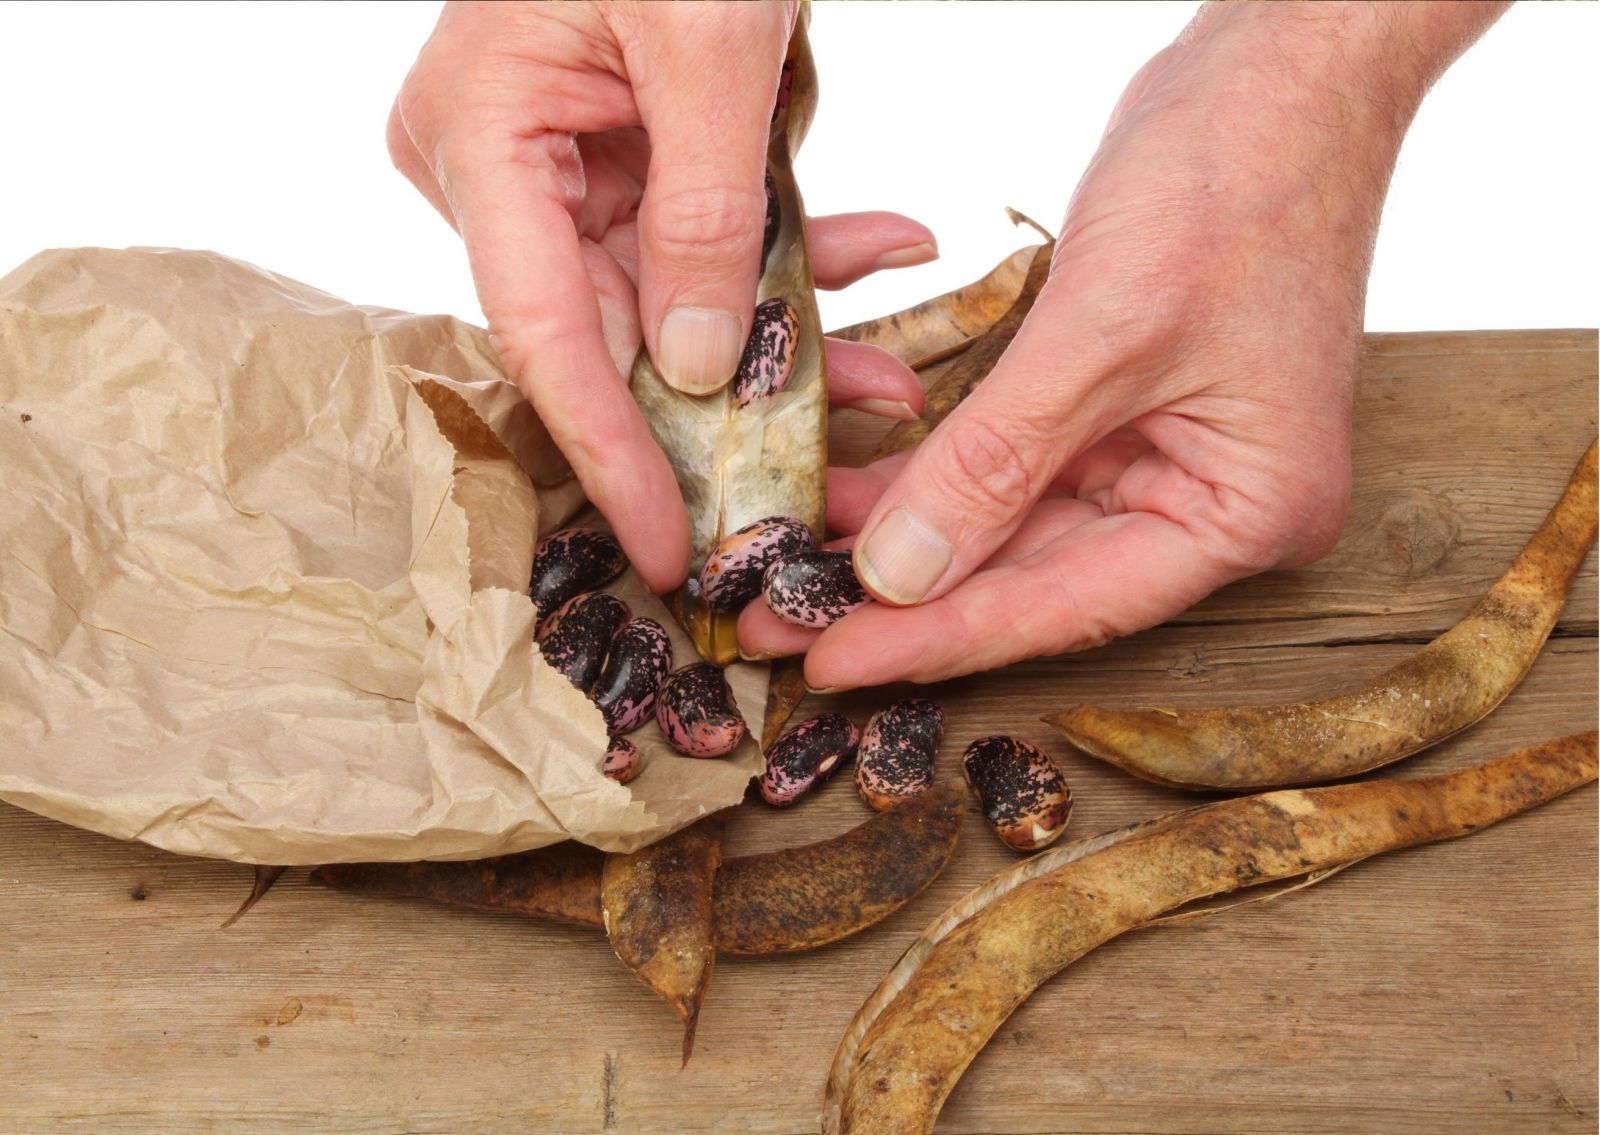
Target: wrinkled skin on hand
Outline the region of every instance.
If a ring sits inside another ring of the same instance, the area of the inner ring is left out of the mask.
[[[760,606],[747,609],[739,626],[743,649],[770,655],[808,651],[805,678],[813,688],[851,688],[897,680],[934,681],[1039,655],[1087,648],[1164,621],[1226,583],[1260,571],[1312,563],[1336,544],[1348,500],[1350,407],[1372,243],[1399,142],[1428,82],[1498,13],[1498,6],[1392,11],[1382,6],[1206,6],[1178,42],[1155,57],[1131,82],[1069,207],[1045,289],[992,374],[914,451],[830,477],[828,528],[854,547],[858,575],[879,600],[817,634],[782,624]],[[1406,43],[1390,36],[1392,20],[1420,21]]]
[[[658,593],[677,587],[690,567],[687,519],[671,468],[650,434],[624,380],[642,341],[669,382],[681,389],[705,390],[731,378],[750,327],[766,220],[765,147],[781,66],[798,5],[451,3],[398,93],[387,138],[396,165],[463,238],[489,331],[506,372],[527,394],[592,500],[610,520],[634,567]],[[937,254],[928,229],[896,214],[875,212],[815,219],[807,239],[818,287],[842,287],[877,269],[923,263]],[[828,344],[831,402],[907,419],[921,411],[921,392],[913,374],[885,352],[855,344]],[[722,311],[732,322],[723,331],[674,348],[664,337],[667,315],[681,308]]]

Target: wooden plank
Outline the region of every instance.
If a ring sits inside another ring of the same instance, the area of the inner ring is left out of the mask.
[[[293,870],[259,908],[227,932],[216,927],[247,889],[249,870],[109,840],[0,806],[0,1070],[0,1130],[458,1132],[741,1132],[790,1135],[813,1130],[825,1065],[848,1017],[929,917],[1014,858],[971,816],[951,870],[922,899],[866,934],[809,956],[719,961],[689,1068],[677,1069],[677,1021],[615,963],[599,934],[505,917],[321,891]],[[1592,1132],[1596,1104],[1596,806],[1592,787],[1469,839],[1366,862],[1308,891],[1208,920],[1129,936],[1087,957],[1019,1010],[952,1097],[941,1132]],[[953,724],[941,760],[950,775],[964,743],[987,732],[1020,732],[1060,755],[1078,800],[1071,834],[1087,834],[1194,802],[1063,750],[1037,714],[1082,698],[1191,704],[1306,696],[1377,673],[1461,615],[1532,532],[1594,428],[1593,333],[1374,336],[1358,406],[1357,491],[1350,532],[1324,566],[1237,585],[1185,620],[1079,656],[1037,661],[935,688]],[[1523,686],[1483,724],[1391,771],[1401,776],[1452,768],[1596,723],[1593,557],[1560,628]],[[1408,572],[1376,570],[1360,539],[1416,483],[1459,512],[1459,533],[1443,557],[1410,556]],[[843,780],[792,812],[746,807],[729,827],[730,856],[816,839],[859,823],[867,813]],[[859,719],[901,690],[833,700]]]

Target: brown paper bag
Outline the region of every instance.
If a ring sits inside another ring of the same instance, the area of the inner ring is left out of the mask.
[[[65,822],[185,854],[273,864],[484,857],[575,838],[607,850],[630,851],[740,799],[760,760],[752,742],[724,761],[698,761],[673,754],[652,725],[636,735],[645,771],[625,788],[600,775],[606,733],[599,712],[538,655],[526,583],[536,537],[568,521],[584,501],[536,415],[498,371],[483,331],[452,319],[353,306],[307,286],[211,253],[163,250],[45,252],[0,281],[0,705],[0,798]],[[672,633],[680,665],[694,653],[662,606],[629,574],[612,589]],[[765,701],[766,667],[734,666],[728,676],[753,727]]]

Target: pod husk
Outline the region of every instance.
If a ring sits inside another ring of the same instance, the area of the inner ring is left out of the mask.
[[[1045,852],[995,877],[952,906],[910,948],[848,1026],[832,1065],[824,1098],[821,1128],[825,1135],[907,1135],[932,1131],[944,1101],[970,1062],[1015,1008],[1042,983],[1091,949],[1130,930],[1152,925],[1186,903],[1277,880],[1325,876],[1340,867],[1386,851],[1468,835],[1596,779],[1596,733],[1590,732],[1546,742],[1462,771],[1415,780],[1383,780],[1233,798]]]
[[[780,108],[773,122],[767,157],[780,207],[779,229],[758,285],[757,302],[780,296],[799,316],[800,328],[794,369],[783,392],[736,408],[727,388],[705,396],[685,395],[663,382],[644,350],[637,356],[631,380],[632,391],[655,438],[673,465],[689,516],[693,565],[697,569],[726,534],[769,516],[788,516],[807,524],[818,541],[823,536],[827,443],[827,391],[822,338],[805,238],[804,208],[793,175],[792,162],[815,112],[816,76],[805,32],[806,10],[802,9],[785,62],[793,76],[787,108]],[[704,660],[724,666],[738,658],[737,612],[713,611],[685,588],[668,602]]]
[[[1506,573],[1464,619],[1406,660],[1359,688],[1319,702],[1192,710],[1169,708],[1122,710],[1082,704],[1045,719],[1082,751],[1149,780],[1184,788],[1237,790],[1328,781],[1350,776],[1405,758],[1466,728],[1492,711],[1525,677],[1558,619],[1572,581],[1596,536],[1596,446],[1592,443],[1576,468],[1563,495]]]
[[[716,947],[719,953],[743,955],[796,952],[840,941],[882,920],[921,893],[941,872],[955,851],[966,800],[959,782],[952,779],[831,839],[723,862],[716,875],[713,897]],[[339,864],[315,868],[309,880],[316,884],[354,892],[418,898],[468,908],[526,915],[595,928],[603,926],[600,893],[604,854],[586,846],[569,842],[530,852],[473,862]]]
[[[713,888],[720,861],[726,813],[717,813],[638,852],[606,856],[601,871],[600,902],[606,933],[617,956],[636,977],[677,1012],[684,1024],[682,1060],[686,1064],[692,1052],[699,1012],[715,960]]]

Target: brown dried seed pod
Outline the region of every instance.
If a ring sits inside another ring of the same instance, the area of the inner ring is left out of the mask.
[[[1042,750],[1018,738],[998,735],[978,739],[967,747],[962,762],[964,777],[979,797],[986,820],[1004,843],[1018,851],[1035,851],[1053,842],[1066,827],[1071,809],[1071,792],[1058,768]]]
[[[1236,798],[1179,812],[1047,851],[997,875],[948,908],[907,950],[850,1023],[835,1054],[823,1100],[822,1135],[912,1135],[932,1131],[945,1100],[973,1059],[1015,1009],[1041,984],[1092,949],[1128,931],[1160,923],[1163,916],[1191,902],[1249,886],[1300,877],[1313,881],[1368,856],[1428,842],[1463,837],[1596,779],[1596,735],[1592,731],[1525,749],[1476,767],[1418,780],[1381,780]]]
[[[540,542],[536,549],[529,587],[529,594],[541,619],[547,618],[565,603],[583,593],[596,590],[620,575],[627,566],[626,556],[615,539],[603,531],[587,528],[568,528],[553,533]]]
[[[940,707],[927,699],[915,698],[894,704],[874,714],[863,731],[856,761],[855,782],[859,793],[874,810],[882,811],[927,790],[934,782],[935,758],[944,733],[945,715]]]
[[[593,688],[599,676],[613,638],[629,617],[629,609],[624,601],[606,593],[592,593],[571,599],[553,614],[540,629],[538,641],[544,660],[565,675],[572,684],[587,693]]]
[[[796,519],[775,516],[765,518],[739,529],[722,540],[707,558],[695,584],[699,598],[714,610],[737,611],[760,595],[766,570],[776,559],[785,554],[812,548],[814,544],[811,529]]]
[[[1204,709],[1157,708],[1125,710],[1083,704],[1048,718],[1077,748],[1144,778],[1181,787],[1245,789],[1341,779],[1404,758],[1465,728],[1491,712],[1520,682],[1536,660],[1563,607],[1570,586],[1597,534],[1596,445],[1592,443],[1575,469],[1562,496],[1506,573],[1464,619],[1407,659],[1361,687],[1318,702]]]
[[[775,297],[764,301],[755,308],[751,332],[729,389],[734,407],[741,407],[781,392],[787,384],[794,368],[800,336],[800,319],[793,306],[783,299]]]
[[[603,775],[622,784],[628,783],[637,776],[642,766],[639,750],[625,738],[613,737],[605,754],[602,769]]]
[[[860,730],[840,714],[823,714],[800,723],[783,735],[769,750],[766,756],[766,768],[758,782],[759,793],[765,802],[776,807],[789,807],[828,778],[855,753],[860,740]]]
[[[783,555],[770,565],[762,582],[768,607],[782,620],[798,626],[821,629],[871,601],[854,572],[851,555],[849,551],[813,550]]]
[[[765,175],[766,210],[761,261],[762,273],[766,271],[768,259],[778,237],[781,225],[781,209],[776,184],[769,169]]]
[[[668,676],[657,695],[656,720],[664,736],[677,751],[688,756],[705,758],[720,757],[732,752],[744,738],[748,728],[738,710],[722,669],[709,663],[697,663],[679,669]]]

